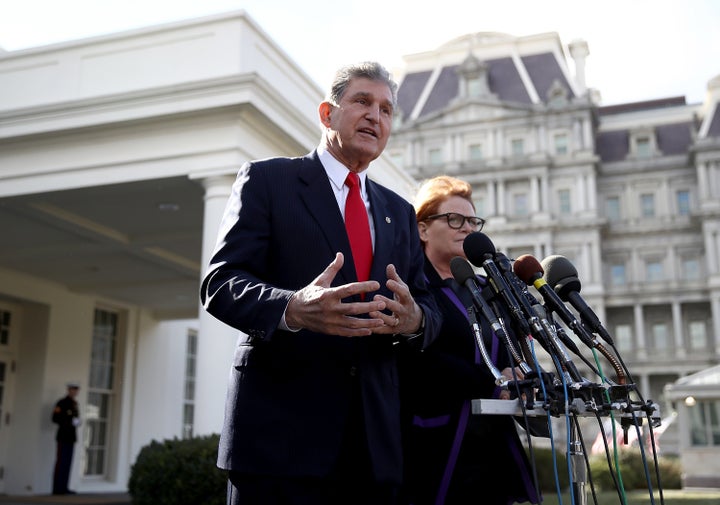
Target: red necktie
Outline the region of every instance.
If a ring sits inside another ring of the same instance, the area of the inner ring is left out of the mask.
[[[346,200],[345,209],[345,224],[351,248],[356,270],[358,281],[364,281],[369,279],[369,275],[372,262],[372,244],[367,211],[364,203],[360,194],[359,178],[356,173],[350,172],[346,178],[345,183],[349,188],[349,193]]]

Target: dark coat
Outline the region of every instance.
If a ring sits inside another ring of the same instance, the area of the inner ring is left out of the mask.
[[[315,151],[301,158],[277,158],[247,163],[240,169],[221,226],[218,244],[202,283],[201,300],[208,313],[241,331],[231,373],[218,458],[219,467],[254,474],[327,476],[337,458],[352,398],[360,394],[372,464],[377,480],[399,483],[402,465],[396,345],[391,335],[348,338],[302,330],[294,333],[277,329],[292,292],[307,285],[329,265],[339,250],[346,260],[332,285],[339,285],[356,281],[350,246],[342,217],[327,175]],[[371,278],[380,281],[382,295],[393,297],[385,285],[387,264],[393,263],[426,314],[425,339],[431,340],[439,327],[439,318],[433,298],[426,289],[423,273],[423,259],[413,207],[400,196],[368,179],[367,186],[376,236]]]
[[[73,418],[79,418],[79,410],[77,401],[73,397],[67,396],[58,401],[55,406],[52,415],[52,422],[57,424],[56,441],[68,443],[75,443],[77,440],[76,428],[73,423]]]
[[[443,324],[438,338],[422,353],[410,352],[403,354],[401,370],[403,401],[403,427],[406,456],[405,501],[414,505],[453,503],[480,503],[492,505],[532,500],[538,504],[538,496],[533,486],[532,470],[518,435],[513,417],[501,415],[472,415],[471,400],[478,398],[496,398],[499,392],[493,376],[481,357],[464,308],[473,305],[469,293],[452,279],[442,280],[430,262],[426,261],[425,269],[431,290],[443,315]],[[511,365],[510,354],[493,333],[487,321],[479,317],[486,349],[499,371]],[[480,277],[477,282],[484,286],[485,280]]]

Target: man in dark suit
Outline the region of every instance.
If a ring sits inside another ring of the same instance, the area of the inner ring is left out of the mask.
[[[80,425],[79,408],[76,399],[79,389],[79,384],[71,381],[67,386],[67,395],[56,402],[52,415],[52,422],[58,425],[56,435],[56,460],[53,477],[53,495],[76,494],[68,488],[68,484],[75,444],[77,440],[76,428]]]
[[[394,503],[402,472],[399,401],[396,355],[399,346],[426,346],[435,336],[440,322],[435,303],[425,288],[423,261],[413,206],[398,195],[365,177],[369,163],[381,154],[389,138],[397,88],[386,70],[376,63],[367,62],[338,70],[328,98],[318,108],[323,134],[319,147],[304,157],[269,159],[247,163],[240,169],[220,229],[217,246],[202,284],[201,299],[207,312],[242,332],[233,361],[217,465],[229,471],[228,504],[380,505]],[[344,220],[348,188],[343,183],[350,172],[358,174],[365,208],[369,216],[372,260],[368,279],[358,280],[359,257],[355,259]]]

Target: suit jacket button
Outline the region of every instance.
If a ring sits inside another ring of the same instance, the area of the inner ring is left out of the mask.
[[[357,367],[353,366],[351,366],[349,370],[349,374],[354,377],[355,376],[357,375]]]

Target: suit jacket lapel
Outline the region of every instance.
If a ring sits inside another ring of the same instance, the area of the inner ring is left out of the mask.
[[[378,189],[377,184],[366,177],[367,185],[367,189],[371,204],[371,213],[374,224],[375,236],[375,242],[373,262],[371,270],[371,278],[384,280],[386,276],[385,268],[393,250],[396,225],[386,199],[382,192]]]
[[[303,163],[298,174],[300,182],[300,195],[312,218],[317,222],[325,237],[328,247],[335,252],[343,252],[345,262],[336,279],[336,284],[348,283],[357,281],[349,242],[342,217],[325,171],[314,150],[312,153],[302,159]]]

